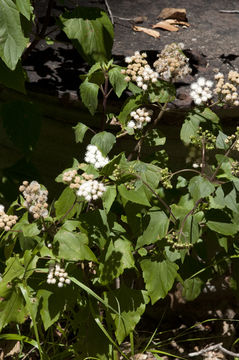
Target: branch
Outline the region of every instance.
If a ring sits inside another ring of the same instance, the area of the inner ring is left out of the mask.
[[[104,0],[105,5],[109,14],[110,19],[113,25],[114,25],[114,21],[112,13],[109,5],[107,0]]]
[[[226,349],[222,346],[222,343],[218,343],[220,344],[213,345],[201,350],[197,352],[189,353],[188,356],[192,357],[196,356],[201,355],[210,351],[217,350],[219,350],[224,353],[231,356],[235,357],[239,357],[239,353],[235,353],[230,351]]]

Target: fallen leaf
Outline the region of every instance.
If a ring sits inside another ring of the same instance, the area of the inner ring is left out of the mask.
[[[136,23],[142,23],[146,21],[147,21],[147,17],[145,16],[138,16],[134,18],[133,17],[133,21]]]
[[[172,25],[172,24],[176,25],[180,25],[188,27],[191,25],[187,22],[174,19],[166,19],[168,20],[164,20],[167,22]]]
[[[168,31],[175,32],[179,30],[179,28],[173,25],[172,25],[166,21],[163,21],[159,22],[151,27],[154,29],[155,28],[160,28]]]
[[[182,21],[187,21],[186,14],[186,9],[184,8],[164,8],[160,13],[158,17],[158,18],[167,19],[176,19]]]
[[[136,31],[143,32],[155,38],[159,38],[160,37],[160,33],[157,31],[151,29],[138,26],[133,26],[133,30]]]

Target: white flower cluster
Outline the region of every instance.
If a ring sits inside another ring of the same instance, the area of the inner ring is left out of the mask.
[[[198,78],[197,82],[192,83],[191,86],[190,85],[192,91],[190,92],[190,96],[191,96],[193,100],[196,105],[200,105],[207,102],[208,100],[212,98],[212,93],[211,89],[213,85],[213,83],[211,80],[207,80],[203,77],[199,77],[201,78]]]
[[[147,90],[150,83],[153,83],[157,82],[158,77],[158,73],[153,70],[148,63],[146,59],[147,55],[148,54],[144,53],[140,54],[139,51],[136,51],[133,56],[125,58],[125,62],[128,63],[127,69],[122,69],[121,72],[126,75],[125,80],[128,82],[132,80],[132,81],[136,82],[137,86],[143,89],[143,90]]]
[[[97,146],[93,145],[88,145],[84,160],[88,163],[93,165],[96,169],[104,167],[109,161],[108,157],[104,157],[101,152],[102,151],[98,150]]]
[[[96,200],[101,197],[106,190],[106,188],[103,183],[101,183],[96,180],[88,180],[81,184],[77,192],[78,197],[79,196],[83,196],[84,197],[86,201],[90,202],[92,200]]]
[[[183,54],[182,49],[184,48],[184,44],[180,43],[179,44],[173,43],[172,44],[166,45],[160,54],[158,54],[158,60],[154,61],[154,66],[160,77],[166,81],[171,80],[178,80],[182,78],[191,72],[191,70],[188,64],[190,60]]]
[[[239,84],[239,74],[237,71],[233,71],[231,70],[228,74],[228,82],[225,82],[225,79],[223,74],[221,73],[217,73],[214,77],[217,82],[214,92],[218,95],[219,100],[224,102],[228,104],[229,105],[239,106],[239,101],[238,90],[237,88]]]
[[[0,229],[4,229],[5,231],[9,231],[13,225],[15,225],[18,218],[16,215],[7,215],[4,210],[4,206],[2,205],[0,205]]]
[[[143,126],[151,121],[151,116],[153,113],[153,111],[152,110],[148,110],[145,108],[139,108],[135,111],[130,112],[131,120],[127,123],[127,127],[135,129],[142,129]]]
[[[59,267],[61,266],[57,264],[54,266],[50,266],[49,271],[47,278],[47,283],[50,284],[55,284],[57,283],[57,285],[59,288],[63,287],[64,283],[66,284],[70,284],[71,282],[72,281],[68,278],[68,274],[63,268]],[[58,281],[58,284],[57,282]]]
[[[48,206],[47,201],[48,195],[48,191],[41,188],[40,184],[36,181],[32,181],[29,185],[28,181],[24,181],[22,185],[18,188],[22,192],[25,199],[24,206],[32,213],[34,218],[37,219],[41,217],[45,217],[44,218],[48,216],[48,209],[47,211]]]
[[[77,174],[77,170],[73,169],[74,170],[69,170],[63,173],[63,181],[66,182],[71,183]]]

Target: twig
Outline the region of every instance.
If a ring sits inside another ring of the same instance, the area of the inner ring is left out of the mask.
[[[239,13],[239,10],[219,10],[220,13]]]
[[[110,19],[113,25],[114,25],[114,21],[112,13],[109,5],[107,0],[104,0],[105,5],[109,14]]]
[[[239,357],[239,353],[235,353],[230,351],[226,349],[222,346],[222,343],[218,343],[220,344],[213,345],[201,350],[197,352],[189,353],[188,356],[192,357],[196,356],[201,355],[210,351],[217,350],[219,350],[224,353],[231,356],[235,357]]]

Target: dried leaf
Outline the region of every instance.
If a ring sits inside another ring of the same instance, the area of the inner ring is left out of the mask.
[[[138,16],[134,18],[133,17],[133,21],[136,23],[142,23],[146,21],[147,21],[147,17],[145,16]]]
[[[190,25],[188,22],[176,20],[177,19],[169,19],[165,20],[165,21],[172,25],[180,25],[184,26],[189,27]]]
[[[165,21],[160,21],[162,22],[159,22],[151,27],[154,28],[160,28],[168,31],[175,32],[179,30],[179,28]]]
[[[186,14],[186,9],[184,8],[164,8],[160,13],[158,17],[158,18],[167,19],[176,19],[180,21],[187,21]]]
[[[160,37],[160,33],[157,31],[151,29],[138,26],[133,26],[133,30],[136,31],[143,32],[155,38],[159,38]]]

